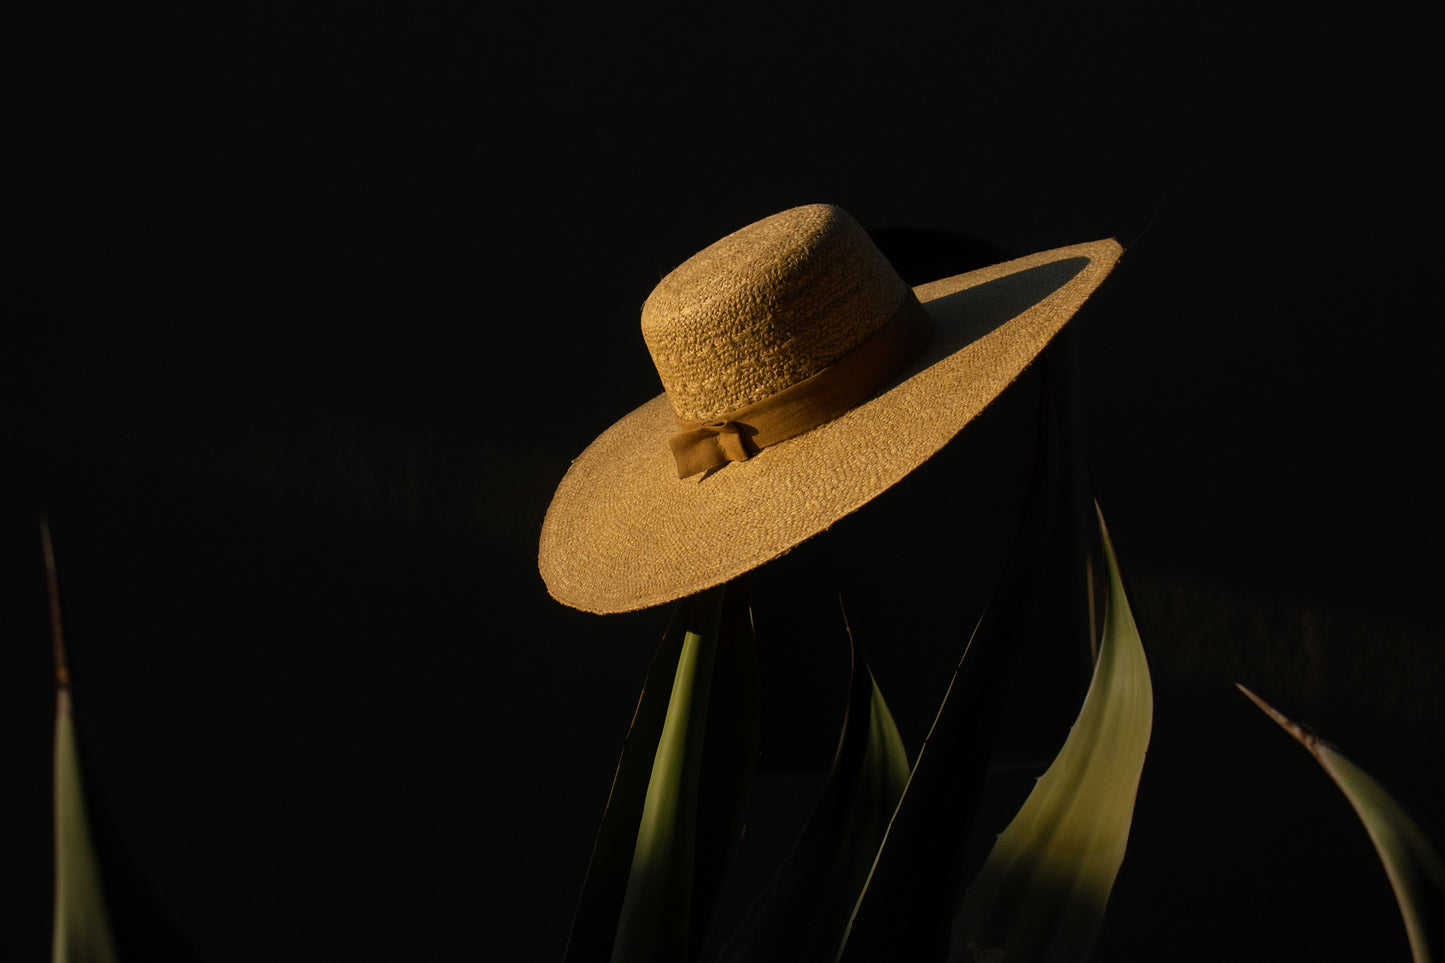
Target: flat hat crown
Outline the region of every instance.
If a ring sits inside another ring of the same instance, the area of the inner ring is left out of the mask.
[[[678,420],[704,423],[769,397],[820,372],[867,339],[897,312],[910,291],[858,223],[838,207],[819,204],[791,209],[756,222],[707,247],[667,275],[653,291],[642,308],[642,333]]]

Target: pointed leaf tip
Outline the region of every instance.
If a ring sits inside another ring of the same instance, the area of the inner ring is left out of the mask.
[[[56,699],[53,751],[54,895],[52,926],[52,963],[113,963],[119,959],[86,808],[71,702],[70,682],[63,637],[56,565],[47,514],[42,512],[38,518],[46,578],[55,669]]]
[[[1244,686],[1236,683],[1241,692],[1306,748],[1339,787],[1363,823],[1385,869],[1398,903],[1415,963],[1428,963],[1445,941],[1441,931],[1445,924],[1445,864],[1426,832],[1378,781],[1326,742],[1280,712]]]

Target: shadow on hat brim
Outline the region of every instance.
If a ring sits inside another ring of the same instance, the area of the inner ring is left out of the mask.
[[[667,397],[660,394],[607,429],[574,462],[559,485],[543,522],[538,567],[551,595],[568,606],[600,614],[630,611],[670,602],[724,582],[773,559],[852,513],[925,462],[1016,380],[1109,273],[1123,251],[1116,241],[1108,239],[1043,252],[915,287],[914,291],[936,324],[932,344],[889,388],[834,420],[700,478],[679,479],[667,440],[678,429]]]

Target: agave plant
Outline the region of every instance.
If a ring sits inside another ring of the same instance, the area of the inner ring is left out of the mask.
[[[850,963],[897,960],[1000,961],[1083,961],[1091,958],[1126,847],[1151,729],[1153,696],[1147,662],[1102,512],[1094,505],[1104,562],[1105,610],[1089,689],[1065,743],[975,873],[967,875],[965,850],[980,830],[975,818],[997,732],[1001,705],[1052,523],[1062,503],[1057,437],[1047,406],[1034,485],[1011,558],[990,603],[966,644],[931,731],[911,763],[858,640],[847,633],[853,664],[847,711],[830,773],[813,814],[735,932],[714,934],[721,877],[740,830],[757,731],[755,647],[744,579],[680,603],[652,667],[621,759],[568,946],[567,961]],[[1423,832],[1380,786],[1331,748],[1261,704],[1318,758],[1354,803],[1382,857],[1398,898],[1416,961],[1430,960],[1445,913],[1445,868]]]
[[[758,747],[760,709],[757,646],[745,577],[679,603],[653,660],[616,773],[566,948],[568,962],[862,963],[887,960],[1078,961],[1090,958],[1125,851],[1151,728],[1153,697],[1148,666],[1101,510],[1094,508],[1104,560],[1105,609],[1090,686],[1068,737],[976,872],[968,872],[965,851],[982,829],[976,819],[1022,627],[1028,621],[1039,571],[1063,499],[1058,434],[1046,406],[1034,484],[1011,556],[986,610],[968,637],[930,732],[911,761],[883,693],[845,619],[839,635],[853,658],[847,708],[830,772],[809,820],[735,929],[718,933],[720,900],[744,828]],[[122,852],[107,843],[87,802],[48,527],[41,522],[56,661],[54,963],[113,963],[118,960],[190,960],[196,957]],[[1421,827],[1375,780],[1331,746],[1243,690],[1317,758],[1358,812],[1385,866],[1417,963],[1433,959],[1445,918],[1445,864]]]
[[[680,602],[650,671],[619,766],[569,941],[567,961],[693,961],[711,944],[721,943],[717,960],[802,963],[910,958],[966,960],[1007,951],[1009,960],[1084,958],[1092,947],[1124,851],[1153,714],[1149,672],[1101,514],[1097,520],[1106,555],[1107,609],[1092,683],[1070,737],[971,881],[962,870],[1012,665],[1061,499],[1060,448],[1052,408],[1045,408],[1035,480],[1012,556],[988,608],[968,639],[928,738],[911,762],[858,640],[846,631],[853,664],[847,709],[834,760],[816,808],[791,849],[733,934],[713,934],[722,876],[741,829],[757,735],[755,644],[744,579]]]

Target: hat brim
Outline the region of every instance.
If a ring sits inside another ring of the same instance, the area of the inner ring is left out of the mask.
[[[678,430],[667,395],[659,395],[605,430],[573,463],[557,489],[542,526],[538,567],[551,595],[568,606],[600,614],[636,610],[679,599],[734,578],[788,551],[881,494],[936,453],[1010,385],[1026,368],[1100,284],[1123,252],[1116,240],[1109,239],[1051,250],[915,287],[915,292],[936,325],[932,344],[891,386],[835,420],[704,476],[679,480],[667,439]]]

